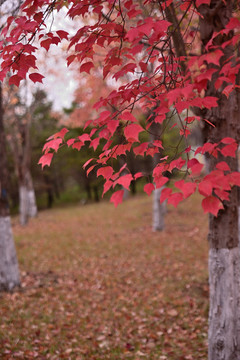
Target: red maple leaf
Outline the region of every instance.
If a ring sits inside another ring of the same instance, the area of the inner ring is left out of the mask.
[[[48,154],[44,154],[39,160],[38,164],[41,164],[42,165],[42,169],[43,169],[45,165],[50,166],[52,160],[53,154],[54,153],[46,153]]]
[[[122,203],[124,192],[124,190],[120,190],[118,191],[117,191],[114,193],[113,194],[111,197],[110,202],[112,202],[116,208],[120,203]]]
[[[202,200],[202,207],[204,211],[204,213],[210,213],[217,217],[219,210],[224,208],[222,203],[219,199],[214,196],[209,196]]]
[[[151,183],[149,183],[145,185],[144,188],[144,192],[146,192],[148,196],[150,196],[152,192],[155,188],[153,184]]]

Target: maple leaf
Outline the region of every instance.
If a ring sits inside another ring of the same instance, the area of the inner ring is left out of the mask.
[[[178,192],[179,193],[174,193],[170,195],[169,195],[168,199],[168,203],[174,205],[172,206],[177,207],[180,201],[181,202],[183,199],[183,194]]]
[[[171,194],[172,193],[172,189],[168,188],[164,188],[161,193],[160,200],[161,204],[162,203],[167,199],[168,199],[168,198]]]
[[[107,127],[111,134],[112,135],[114,134],[116,130],[119,125],[119,121],[117,120],[110,120],[109,122],[108,120]]]
[[[138,124],[129,124],[131,125],[127,125],[124,130],[124,134],[127,140],[130,141],[139,141],[138,136],[140,132],[144,131],[144,129]]]
[[[233,186],[234,185],[240,186],[240,173],[238,172],[233,172],[229,174],[228,174],[227,178],[229,179],[229,183]]]
[[[57,32],[56,30],[57,35],[62,39],[66,39],[67,40],[69,35],[68,32],[62,30],[58,30]]]
[[[85,169],[90,163],[93,159],[94,158],[92,158],[88,160],[84,163],[83,168]]]
[[[99,136],[98,138],[93,139],[90,144],[90,147],[94,147],[92,148],[96,151],[97,148],[99,144],[100,140]]]
[[[137,172],[139,173],[134,174],[134,179],[136,180],[141,177],[143,176],[142,172]]]
[[[78,138],[81,142],[85,143],[87,141],[91,141],[91,139],[88,133],[87,135],[85,132],[85,134],[78,136]]]
[[[120,203],[122,203],[124,192],[124,190],[119,190],[114,193],[113,194],[110,199],[110,202],[112,202],[116,208]]]
[[[90,166],[86,172],[87,176],[89,176],[90,172],[95,168],[96,164],[91,166]]]
[[[110,180],[106,180],[105,184],[104,182],[102,197],[103,197],[106,192],[113,186],[113,182]]]
[[[133,115],[133,114],[127,111],[126,111],[124,112],[120,115],[120,117],[121,119],[127,121],[133,122],[137,122],[137,120]]]
[[[73,137],[71,140],[70,138],[67,142],[68,147],[72,146],[72,145],[75,141],[75,140]]]
[[[204,213],[210,213],[217,217],[219,210],[224,208],[222,203],[219,199],[214,196],[208,196],[202,200],[202,207],[204,211]]]
[[[54,153],[46,153],[48,154],[44,154],[39,160],[38,164],[41,164],[42,165],[42,169],[43,169],[45,165],[50,166],[52,160],[53,154]]]
[[[63,139],[66,133],[70,131],[69,130],[65,128],[62,129],[58,132],[50,136],[47,140],[56,139],[54,138],[59,138]]]
[[[49,39],[44,40],[41,42],[41,46],[45,48],[46,50],[47,51],[48,51],[52,43],[52,39],[51,38],[47,38]]]
[[[134,151],[135,155],[139,155],[143,156],[147,149],[149,144],[148,142],[145,142],[143,143],[138,146],[133,148],[133,153]]]
[[[107,166],[105,167],[100,167],[102,168],[98,169],[97,174],[97,176],[102,176],[106,179],[112,178],[111,177],[113,173],[113,168],[111,166]]]
[[[20,83],[21,80],[23,80],[23,78],[17,75],[14,75],[9,78],[9,82],[10,86],[12,84],[17,86],[18,87]]]
[[[203,179],[198,185],[198,190],[201,195],[206,196],[210,196],[212,194],[213,186],[212,182],[209,181],[205,179]]]
[[[85,72],[89,74],[92,67],[94,67],[94,64],[91,62],[88,62],[84,63],[82,66],[81,64],[80,71],[81,72]]]
[[[180,189],[183,194],[184,198],[186,198],[193,194],[195,192],[197,184],[190,182],[185,182],[184,180],[180,180],[175,182],[175,186],[179,189]]]
[[[166,184],[169,180],[168,178],[161,175],[155,175],[154,177],[154,181],[156,185],[156,188],[160,188]]]
[[[226,144],[224,145],[229,145],[237,142],[236,141],[236,140],[232,138],[228,137],[224,137],[226,138],[221,139],[221,143]]]
[[[226,156],[232,157],[236,157],[236,153],[238,146],[236,142],[233,143],[228,145],[227,145],[222,149],[220,150],[223,155]]]
[[[31,73],[29,76],[30,80],[31,80],[35,83],[37,82],[42,83],[42,78],[43,80],[44,76],[38,73]]]
[[[145,185],[144,188],[144,192],[146,192],[148,196],[150,196],[152,192],[155,188],[153,184],[151,183],[149,183]]]
[[[226,162],[222,161],[223,162],[219,162],[216,166],[217,169],[224,171],[230,171],[230,167],[229,166]]]
[[[43,151],[47,150],[45,149],[49,149],[51,148],[57,152],[61,143],[62,143],[62,139],[60,138],[56,138],[58,139],[51,140],[46,143],[45,144],[43,148]]]
[[[79,151],[82,147],[84,144],[82,142],[78,141],[79,142],[75,142],[72,144],[72,148],[74,149],[77,149]]]
[[[130,184],[133,179],[132,175],[131,174],[121,175],[114,183],[114,187],[117,184],[121,185],[128,190],[129,190],[129,188]]]

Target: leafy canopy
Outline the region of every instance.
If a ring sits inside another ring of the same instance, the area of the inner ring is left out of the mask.
[[[58,46],[67,41],[68,47],[67,64],[77,63],[80,73],[102,76],[105,81],[116,81],[113,89],[93,106],[99,115],[85,122],[85,128],[92,127],[91,133],[80,135],[77,139],[65,139],[68,129],[64,129],[49,138],[43,149],[44,153],[39,162],[43,167],[50,164],[54,153],[63,145],[79,149],[86,143],[96,149],[101,139],[105,142],[100,156],[87,161],[84,166],[89,172],[97,166],[97,175],[105,178],[104,193],[118,185],[128,189],[131,181],[150,174],[131,174],[124,165],[118,172],[113,170],[112,160],[125,155],[131,148],[135,154],[139,156],[161,154],[162,150],[161,138],[141,144],[138,136],[143,132],[151,132],[152,123],[162,124],[163,133],[168,113],[178,118],[176,124],[184,146],[184,150],[179,151],[179,144],[171,144],[174,149],[171,156],[162,157],[152,172],[153,182],[146,185],[144,189],[148,195],[156,188],[163,186],[168,180],[164,174],[177,169],[183,177],[175,183],[175,190],[166,187],[162,192],[161,201],[167,200],[175,206],[197,190],[204,198],[202,204],[204,211],[216,215],[223,206],[222,202],[229,199],[229,192],[234,185],[240,185],[240,176],[238,172],[232,172],[227,163],[229,157],[235,157],[238,145],[236,139],[225,137],[215,143],[207,142],[193,151],[189,141],[192,124],[201,120],[207,122],[206,126],[219,126],[206,116],[208,110],[218,106],[220,95],[229,98],[239,85],[237,81],[240,65],[235,49],[239,46],[240,26],[238,8],[234,9],[233,16],[226,25],[211,34],[208,43],[201,45],[198,22],[212,6],[210,0],[163,1],[147,0],[94,0],[26,0],[21,7],[21,13],[16,17],[9,17],[6,26],[2,31],[0,80],[4,79],[9,71],[11,75],[9,82],[17,86],[28,76],[34,83],[43,82],[44,77],[38,72],[37,63],[38,50],[42,48],[47,52],[53,45]],[[49,16],[62,8],[66,9],[68,17],[76,21],[77,27],[75,34],[70,35],[67,28],[52,31],[47,22]],[[196,157],[198,153],[219,158],[215,169],[205,176],[200,176],[203,166]],[[116,205],[122,201],[124,191],[118,190],[112,196],[111,201]],[[148,114],[144,125],[137,120],[140,113]],[[214,97],[206,94],[210,83],[214,86]],[[232,56],[226,58],[226,50],[232,48]],[[116,136],[119,140],[117,144],[113,140]]]

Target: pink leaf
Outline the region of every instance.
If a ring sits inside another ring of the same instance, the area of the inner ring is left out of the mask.
[[[196,188],[196,184],[191,182],[184,182],[184,180],[180,180],[175,182],[175,186],[182,191],[184,198],[186,198],[193,194],[195,192]]]
[[[197,8],[200,6],[204,4],[209,5],[210,5],[211,0],[196,0],[196,4]]]
[[[160,200],[161,203],[165,201],[170,196],[172,192],[172,189],[168,188],[164,188],[161,193]]]
[[[128,190],[129,190],[129,188],[130,184],[133,179],[132,175],[130,174],[125,174],[127,175],[120,176],[115,182],[114,187],[116,183],[120,185],[121,185]]]
[[[172,204],[174,207],[178,207],[177,206],[179,203],[180,202],[183,200],[183,194],[178,192],[179,193],[174,193],[169,196],[168,199],[168,204]]]
[[[236,157],[236,151],[238,146],[236,142],[228,145],[226,145],[222,150],[221,148],[221,152],[225,157],[227,156],[232,157]]]
[[[198,190],[201,195],[206,196],[210,196],[212,194],[213,186],[211,182],[207,180],[203,179],[198,185]]]
[[[93,159],[94,158],[92,158],[88,160],[84,163],[83,168],[85,169]]]
[[[75,142],[72,146],[73,149],[77,149],[79,151],[82,147],[84,144],[82,142],[78,141],[79,142]]]
[[[203,199],[202,203],[202,207],[204,211],[204,213],[210,213],[214,215],[215,216],[217,216],[220,209],[223,209],[223,205],[219,199],[214,196],[209,196],[204,199]]]
[[[33,73],[29,75],[29,77],[34,83],[38,82],[42,83],[42,78],[43,80],[44,76],[38,73]]]
[[[219,162],[216,166],[217,169],[224,171],[230,171],[230,167],[229,166],[226,162],[222,161],[223,162]]]
[[[17,86],[18,87],[20,83],[21,80],[23,80],[23,78],[17,75],[14,75],[10,77],[9,80],[9,85],[13,84]]]
[[[104,182],[102,197],[103,197],[104,194],[112,187],[113,183],[111,180],[106,180],[105,184]]]
[[[135,180],[143,176],[142,172],[137,172],[139,173],[134,174],[134,178]]]
[[[87,176],[89,176],[89,173],[95,168],[96,164],[95,164],[91,166],[90,166],[86,172]]]
[[[68,37],[68,34],[69,36],[68,32],[62,30],[58,30],[57,32],[56,30],[57,35],[62,39],[66,39],[67,41]]]
[[[147,194],[149,197],[150,195],[155,188],[153,184],[151,183],[149,183],[144,186],[144,190]]]
[[[112,202],[116,208],[120,203],[122,203],[124,192],[124,190],[118,190],[120,191],[116,191],[111,197],[110,202]]]
[[[39,164],[43,165],[42,166],[42,170],[43,169],[45,165],[50,166],[52,160],[53,154],[54,153],[46,153],[48,154],[44,154],[40,159],[38,163]]]
[[[236,140],[230,137],[226,137],[222,139],[221,142],[222,143],[226,145],[232,144],[237,142],[236,141]]]
[[[102,176],[106,179],[112,178],[111,177],[113,173],[113,168],[110,166],[105,166],[107,167],[101,167],[99,170],[98,168],[97,174],[97,178],[98,176]]]
[[[124,134],[127,140],[130,141],[139,141],[138,136],[140,132],[144,131],[142,127],[138,124],[131,124],[127,126],[126,126],[124,130]]]
[[[119,124],[119,121],[117,120],[110,120],[109,122],[108,120],[107,127],[111,134],[112,135],[114,134]]]
[[[135,122],[138,120],[132,115],[133,114],[127,111],[126,111],[122,113],[120,117],[122,120],[133,122]]]
[[[59,138],[63,139],[65,135],[69,130],[66,129],[66,128],[62,128],[64,129],[60,129],[62,130],[50,136],[47,140],[49,140]]]
[[[169,180],[168,178],[161,175],[160,176],[156,175],[155,177],[154,175],[154,180],[156,184],[156,188],[160,188],[166,184]]]
[[[94,64],[91,62],[88,62],[84,63],[82,66],[81,64],[80,71],[80,72],[84,72],[84,71],[89,74],[92,67],[94,67]]]
[[[96,152],[97,147],[98,147],[100,140],[100,138],[96,138],[92,140],[90,144],[90,147],[94,147],[93,148]]]
[[[228,175],[229,182],[231,186],[235,185],[240,186],[240,173],[238,172],[233,172]]]
[[[49,149],[51,148],[55,150],[57,152],[61,143],[62,143],[62,139],[60,138],[59,138],[49,141],[46,143],[45,144],[43,148],[43,151],[47,150],[45,149]]]
[[[68,140],[67,143],[68,147],[72,146],[73,142],[74,144],[75,139],[73,138],[72,138]]]

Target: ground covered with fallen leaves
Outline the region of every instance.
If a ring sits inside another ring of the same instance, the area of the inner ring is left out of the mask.
[[[166,218],[166,231],[159,233],[151,233],[151,198],[140,196],[126,201],[116,209],[109,203],[103,202],[98,205],[82,205],[60,209],[43,211],[24,228],[19,227],[16,217],[12,220],[21,274],[22,288],[12,294],[0,293],[0,359],[31,359],[116,360],[120,359],[133,360],[198,360],[207,358],[208,279],[207,270],[207,217],[203,215],[198,198],[194,197],[181,204],[177,210],[170,206]]]

